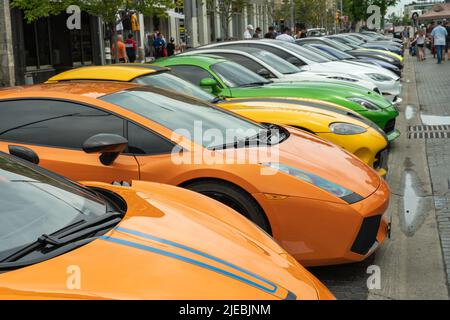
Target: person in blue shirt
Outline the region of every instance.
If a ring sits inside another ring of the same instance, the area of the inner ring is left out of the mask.
[[[436,63],[440,64],[442,63],[443,53],[444,49],[446,45],[446,38],[448,34],[447,30],[442,25],[442,21],[438,21],[438,25],[434,28],[431,34],[432,38],[433,38],[433,42],[436,48],[437,52],[437,56],[438,62]]]

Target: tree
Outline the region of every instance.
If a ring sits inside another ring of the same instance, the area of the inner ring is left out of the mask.
[[[30,23],[40,18],[47,17],[51,15],[55,15],[61,12],[71,4],[73,3],[73,1],[67,0],[63,0],[56,2],[53,0],[11,0],[11,7],[21,9],[24,13],[24,17],[27,22]]]
[[[230,39],[229,31],[229,27],[233,17],[233,15],[237,14],[242,13],[244,8],[248,7],[248,0],[218,0],[216,7],[214,1],[215,0],[207,0],[206,5],[207,3],[207,10],[211,13],[217,13],[221,18],[221,23],[222,31],[224,35],[224,40]]]

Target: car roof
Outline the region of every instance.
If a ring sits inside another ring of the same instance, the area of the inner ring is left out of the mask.
[[[153,65],[139,64],[119,64],[115,65],[97,66],[83,67],[69,70],[61,73],[50,78],[47,82],[52,82],[74,80],[104,80],[105,78],[111,81],[131,81],[136,78],[146,75],[159,73],[169,71],[170,69]]]
[[[49,94],[49,96],[62,94],[84,96],[94,98],[98,98],[106,95],[133,88],[142,86],[142,85],[126,82],[102,81],[80,81],[78,82],[65,82],[41,84],[26,86],[20,86],[0,89],[0,99],[5,99],[13,97],[16,98],[22,95],[27,96],[32,96],[35,92],[37,97],[42,97],[42,95]]]

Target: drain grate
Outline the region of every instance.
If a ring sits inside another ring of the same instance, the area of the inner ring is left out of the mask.
[[[408,127],[408,139],[445,139],[450,138],[450,125],[413,125]]]

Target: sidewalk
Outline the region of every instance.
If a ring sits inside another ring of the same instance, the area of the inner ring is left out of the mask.
[[[448,287],[450,284],[450,142],[447,134],[450,130],[450,62],[449,60],[439,66],[428,50],[425,62],[415,62],[416,69],[417,89],[419,98],[422,122],[430,128],[430,126],[438,125],[438,127],[431,127],[434,132],[439,132],[438,138],[430,138],[426,139],[426,152],[428,160],[433,192],[434,203],[443,255],[446,270],[447,282]]]

